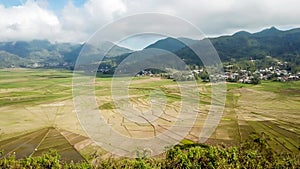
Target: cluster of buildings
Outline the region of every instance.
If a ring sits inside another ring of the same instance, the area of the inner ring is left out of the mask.
[[[142,71],[141,71],[135,75],[138,77],[141,76],[148,76],[153,77],[154,76],[154,72],[153,74],[151,70],[144,70]]]
[[[279,67],[281,66],[272,66],[260,69],[253,71],[243,69],[233,70],[235,71],[228,69],[233,65],[229,65],[224,68],[224,71],[225,69],[224,75],[217,75],[209,78],[220,78],[224,79],[229,82],[235,82],[252,84],[253,83],[257,83],[261,80],[268,80],[279,81],[283,82],[290,81],[300,80],[300,72],[294,74],[285,69],[281,68]]]
[[[270,68],[261,69],[254,72],[252,73],[259,75],[259,78],[262,80],[273,80],[271,79],[278,81],[290,81],[299,80],[300,78],[300,72],[294,74],[286,70],[272,67],[268,67]]]
[[[220,79],[225,80],[229,82],[235,82],[240,83],[255,84],[259,83],[260,80],[270,80],[279,81],[283,82],[290,81],[300,80],[300,72],[294,74],[285,69],[281,68],[277,66],[272,66],[255,70],[256,71],[252,71],[243,69],[234,69],[236,70],[231,69],[232,65],[229,65],[224,67],[224,73],[220,74],[216,74],[210,75],[210,74],[206,72],[206,70],[202,68],[193,70],[190,72],[179,72],[171,74],[169,73],[164,73],[156,74],[154,73],[150,70],[145,70],[140,72],[135,76],[160,76],[163,78],[172,79],[176,81],[184,81],[193,80],[196,78],[201,79],[204,81],[216,81]]]

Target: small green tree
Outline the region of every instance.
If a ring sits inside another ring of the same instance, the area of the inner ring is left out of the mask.
[[[258,76],[256,75],[254,75],[252,80],[252,84],[256,85],[261,83],[261,82]]]

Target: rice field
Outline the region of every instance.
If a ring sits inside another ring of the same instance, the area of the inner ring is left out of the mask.
[[[0,149],[7,150],[7,154],[18,150],[19,157],[31,155],[37,155],[50,148],[55,148],[60,152],[75,159],[83,157],[88,158],[87,154],[96,152],[106,154],[88,139],[77,118],[72,98],[72,72],[64,70],[18,69],[1,69],[0,74]],[[254,132],[261,133],[271,136],[270,145],[278,151],[287,151],[299,153],[300,141],[300,81],[283,83],[275,82],[264,82],[256,86],[243,84],[228,83],[225,109],[221,121],[215,131],[207,141],[206,144],[219,144],[232,145],[237,144],[246,139]],[[132,79],[129,87],[130,109],[146,112],[151,109],[151,94],[155,91],[160,91],[166,99],[166,106],[157,119],[146,124],[139,124],[128,120],[118,113],[121,105],[127,104],[122,99],[116,100],[112,99],[111,85],[112,77],[103,78],[99,77],[95,81],[95,93],[99,110],[107,122],[118,132],[129,137],[142,138],[150,138],[162,133],[172,126],[180,110],[180,90],[176,82],[158,77],[136,77]],[[211,103],[211,87],[209,83],[197,82],[200,100],[200,106],[196,108],[198,115],[193,127],[182,142],[197,142]],[[37,151],[31,149],[38,145]]]

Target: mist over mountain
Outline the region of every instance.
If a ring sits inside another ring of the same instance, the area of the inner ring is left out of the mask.
[[[183,38],[175,38],[169,37],[158,41],[146,47],[144,50],[154,48],[168,51],[174,53],[188,64],[193,65],[201,65],[202,63],[198,57],[186,44],[200,46],[209,40],[215,48],[223,62],[254,59],[262,59],[267,56],[271,56],[278,59],[300,65],[300,28],[284,31],[279,30],[274,27],[255,33],[250,33],[245,31],[241,31],[229,36],[223,36],[214,38],[210,38],[202,40],[195,40],[182,37]],[[45,68],[57,67],[70,68],[74,65],[79,54],[83,47],[87,49],[85,53],[86,57],[92,58],[96,58],[96,56],[105,56],[103,63],[111,67],[115,66],[134,51],[115,45],[110,42],[106,42],[98,46],[87,44],[55,43],[51,43],[47,40],[34,40],[30,41],[0,42],[0,68],[11,67],[47,67]],[[106,54],[105,54],[110,46],[114,47]],[[143,50],[138,53],[143,56]]]
[[[113,57],[132,52],[131,50],[123,47],[118,46],[110,42],[106,42],[98,46],[96,46],[89,44],[83,44],[61,43],[51,43],[47,40],[34,40],[30,41],[3,42],[0,42],[0,54],[1,62],[0,67],[57,67],[70,66],[74,65],[79,54],[83,47],[88,48],[86,55],[91,57],[96,56],[100,56]]]

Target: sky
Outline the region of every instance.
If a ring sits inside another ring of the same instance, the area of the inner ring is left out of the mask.
[[[280,29],[285,30],[300,27],[300,12],[299,8],[300,4],[300,0],[162,0],[63,0],[0,0],[0,41],[32,40],[33,39],[47,39],[53,42],[63,42],[82,43],[87,41],[98,29],[123,17],[141,13],[150,12],[166,14],[182,18],[195,25],[208,37],[213,37],[231,34],[242,30],[252,32],[256,32],[269,27],[274,26]],[[134,49],[140,49],[151,43],[163,37],[161,36],[135,36],[130,39],[124,40],[121,45]],[[138,30],[142,29],[142,24],[132,25],[132,29]],[[159,26],[159,29],[168,29],[168,26],[175,26],[173,25],[167,25],[165,26]]]

